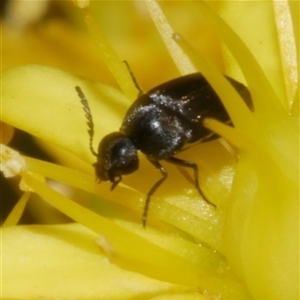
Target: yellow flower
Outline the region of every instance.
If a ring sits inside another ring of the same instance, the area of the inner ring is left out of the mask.
[[[79,85],[87,96],[95,122],[95,141],[118,128],[127,109],[137,92],[124,65],[101,34],[90,14],[85,15],[92,38],[122,90],[72,75],[71,65],[65,65],[68,72],[40,65],[27,65],[6,70],[3,75],[1,121],[26,131],[40,139],[40,144],[59,160],[61,166],[18,155],[6,146],[1,146],[1,168],[7,176],[20,175],[25,193],[2,228],[2,298],[7,299],[34,299],[38,298],[69,299],[217,299],[297,299],[299,292],[299,223],[299,211],[298,94],[297,62],[293,23],[298,5],[293,2],[185,2],[161,3],[174,27],[181,33],[190,27],[197,28],[195,34],[186,38],[194,45],[200,29],[209,33],[206,42],[215,46],[195,50],[181,38],[174,39],[169,35],[172,31],[155,2],[147,1],[139,4],[122,2],[92,3],[95,20],[103,27],[113,24],[116,17],[125,36],[115,38],[112,29],[107,29],[120,55],[128,60],[140,82],[152,73],[148,86],[156,86],[156,76],[163,76],[168,64],[163,54],[151,65],[152,59],[133,58],[142,51],[151,54],[148,49],[157,38],[152,30],[147,29],[147,39],[140,37],[146,17],[143,5],[148,9],[178,68],[182,74],[198,69],[208,80],[222,99],[235,125],[234,129],[212,120],[206,120],[205,125],[219,133],[237,149],[237,157],[228,152],[222,144],[217,141],[195,146],[181,153],[181,157],[197,162],[201,169],[200,183],[207,195],[217,206],[217,211],[208,206],[195,191],[188,175],[171,166],[167,166],[169,177],[165,185],[152,197],[147,228],[143,230],[140,219],[146,194],[159,175],[142,156],[140,170],[129,176],[111,193],[109,184],[95,182],[92,166],[93,157],[89,151],[86,121],[74,87]],[[66,225],[48,225],[12,226],[21,214],[32,190],[77,223]],[[225,80],[215,65],[224,72],[247,84],[253,97],[255,110],[252,114],[240,98]],[[44,182],[46,177],[74,188],[74,197],[68,197],[56,191]],[[136,43],[129,44],[128,39],[134,31],[138,31]],[[84,74],[95,80],[95,68],[91,65],[91,72]],[[259,37],[253,33],[263,19]],[[70,39],[69,46],[76,46],[75,39]],[[239,33],[239,39],[227,23]],[[226,59],[220,60],[221,49]],[[66,29],[65,40],[70,37]],[[162,45],[157,48],[162,52]]]

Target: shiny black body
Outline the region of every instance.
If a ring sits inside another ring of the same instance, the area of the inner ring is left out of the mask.
[[[161,172],[162,178],[156,182],[149,192],[147,196],[143,217],[143,224],[145,225],[150,197],[167,177],[167,173],[160,163],[161,160],[193,169],[195,180],[195,187],[201,195],[209,204],[214,205],[207,200],[200,188],[198,181],[198,167],[194,162],[182,160],[174,157],[176,153],[180,152],[185,146],[191,143],[208,141],[217,138],[215,134],[203,126],[203,120],[208,117],[216,119],[224,123],[231,123],[230,117],[218,96],[203,76],[199,73],[194,73],[171,80],[152,89],[146,93],[142,93],[127,111],[119,132],[115,132],[106,136],[99,144],[98,154],[92,149],[93,127],[92,118],[85,98],[79,87],[76,88],[83,103],[88,121],[90,138],[90,146],[93,153],[97,158],[97,162],[94,164],[97,178],[101,181],[111,181],[113,190],[121,180],[123,175],[131,173],[138,169],[138,159],[137,150],[141,151],[156,168]],[[227,79],[242,97],[250,109],[252,109],[251,95],[246,87],[228,76]]]
[[[212,132],[202,125],[203,119],[207,117],[216,119],[226,123],[230,122],[230,118],[224,106],[215,92],[203,76],[199,73],[192,74],[180,77],[158,86],[146,93],[140,96],[129,108],[125,117],[120,131],[124,133],[132,141],[136,148],[148,156],[156,160],[160,160],[165,159],[179,152],[186,143],[202,142],[213,139]],[[238,90],[244,97],[245,91],[245,87],[233,79],[227,78]]]

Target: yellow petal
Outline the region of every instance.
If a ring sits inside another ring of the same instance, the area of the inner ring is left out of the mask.
[[[98,235],[78,224],[42,226],[25,226],[9,227],[2,229],[2,297],[7,299],[99,299],[100,294],[102,299],[140,299],[162,293],[169,293],[184,291],[183,287],[149,278],[134,272],[124,270],[111,263],[96,244]]]
[[[128,106],[129,101],[119,92],[115,89],[98,83],[93,83],[70,74],[50,67],[33,65],[15,68],[4,72],[2,80],[3,87],[2,94],[2,120],[7,123],[30,133],[33,135],[62,148],[87,161],[91,160],[91,155],[87,146],[88,137],[86,121],[80,100],[75,90],[75,86],[80,86],[88,99],[94,118],[95,126],[97,130],[95,138],[97,141],[105,134],[113,130],[118,130],[118,125]]]

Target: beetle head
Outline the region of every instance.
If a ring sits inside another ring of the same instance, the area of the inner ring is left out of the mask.
[[[123,134],[119,132],[114,132],[104,137],[101,141],[98,148],[97,161],[94,165],[97,179],[100,181],[110,181],[112,185],[111,189],[114,189],[121,180],[123,175],[131,173],[138,169],[139,162],[138,159],[137,151],[131,140]]]

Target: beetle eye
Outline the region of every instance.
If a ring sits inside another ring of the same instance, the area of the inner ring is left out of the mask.
[[[101,181],[108,181],[115,182],[115,177],[119,177],[122,175],[129,174],[133,172],[138,169],[139,162],[136,148],[132,143],[130,139],[123,134],[119,132],[115,132],[108,135],[103,138],[99,145],[97,161],[94,165],[96,173],[97,178]]]

